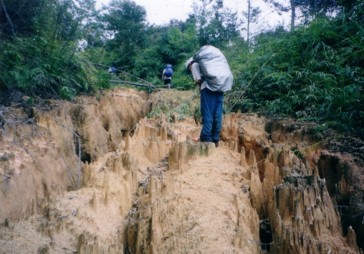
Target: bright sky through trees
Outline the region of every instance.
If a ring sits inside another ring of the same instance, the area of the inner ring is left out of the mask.
[[[161,25],[164,24],[168,24],[170,20],[175,19],[184,21],[192,11],[192,5],[194,1],[199,2],[196,0],[134,0],[135,3],[145,8],[147,13],[147,21],[151,24]],[[253,0],[253,7],[261,7],[262,13],[260,14],[259,23],[255,29],[256,30],[270,29],[279,24],[282,24],[287,27],[289,23],[288,12],[281,15],[274,11],[269,9],[266,4],[264,4],[263,0]],[[234,11],[238,12],[239,19],[242,19],[242,12],[247,10],[247,0],[224,0],[224,5]],[[104,4],[108,4],[111,0],[97,0],[97,7],[100,7]]]

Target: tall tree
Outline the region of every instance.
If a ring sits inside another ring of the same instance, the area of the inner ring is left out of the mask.
[[[51,7],[57,4],[57,1],[53,0],[48,1],[44,0],[0,0],[0,31],[2,35],[6,38],[17,36],[30,36],[37,33],[37,25],[42,18],[52,9]]]
[[[243,14],[246,20],[247,26],[246,31],[247,43],[248,47],[250,44],[251,30],[251,24],[257,21],[258,17],[261,12],[262,11],[258,8],[260,7],[253,7],[252,4],[252,0],[247,0],[247,11],[244,11]]]
[[[94,11],[95,0],[12,0],[0,0],[0,31],[5,38],[17,36],[31,36],[38,35],[51,36],[68,40],[73,40],[77,37],[80,38],[81,33],[79,33],[84,24],[88,23],[90,19],[95,14],[91,11]]]
[[[145,32],[145,25],[146,13],[145,9],[134,2],[130,0],[112,0],[109,6],[107,7],[108,11],[103,15],[102,19],[106,25],[105,29],[109,32],[109,38],[111,38],[108,43],[108,49],[116,53],[118,59],[115,61],[118,66],[132,66],[134,57],[140,48],[142,48],[145,40],[144,34]]]
[[[228,43],[239,35],[238,28],[237,19],[237,15],[229,9],[224,7],[224,3],[223,0],[200,0],[199,3],[194,3],[194,16],[196,23],[198,34],[199,41],[200,45],[208,43],[218,46],[222,47]]]
[[[195,26],[195,21],[192,17],[185,22],[173,20],[167,25],[163,26],[151,26],[146,28],[146,45],[143,50],[138,52],[135,58],[134,68],[133,73],[139,77],[157,80],[159,80],[161,76],[161,72],[166,63],[171,64],[177,68],[178,64],[182,63],[185,59],[193,54],[198,47],[198,44]],[[176,74],[178,77],[178,72]]]
[[[288,5],[286,1],[280,0],[263,0],[267,3],[280,12],[286,12],[290,11],[291,13],[290,30],[293,31],[295,27],[295,22],[297,18],[297,13],[298,9],[302,13],[304,22],[306,23],[318,16],[324,16],[333,11],[338,9],[342,6],[351,5],[346,2],[351,2],[354,0],[347,1],[341,0],[343,1],[329,0],[290,0]]]
[[[91,47],[92,46],[101,46],[102,44],[101,40],[102,36],[102,29],[101,31],[102,26],[100,26],[98,21],[99,13],[96,9],[95,4],[96,0],[72,0],[75,4],[73,9],[72,14],[77,23],[80,32],[79,35],[79,39],[87,41],[87,46]]]
[[[327,13],[337,8],[340,4],[335,0],[296,0],[296,5],[300,7],[301,7],[302,10],[304,14],[304,16],[309,17],[314,17],[327,15]]]
[[[188,22],[183,23],[171,22],[162,35],[160,40],[158,43],[160,50],[162,56],[165,63],[177,64],[177,62],[182,60],[185,58],[185,54],[189,54],[195,50],[197,46],[197,39],[195,27],[195,22]]]
[[[210,17],[212,14],[211,10],[208,7],[209,4],[211,4],[212,0],[199,0],[198,3],[194,2],[193,7],[193,16],[196,21],[196,29],[197,27],[199,41],[206,37],[205,29],[209,22],[208,17]],[[203,43],[204,42],[200,43],[203,44]]]

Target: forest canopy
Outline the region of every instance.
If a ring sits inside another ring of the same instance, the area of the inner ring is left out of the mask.
[[[159,26],[147,24],[145,8],[130,0],[113,0],[104,8],[96,10],[94,0],[0,0],[0,89],[2,104],[15,92],[25,95],[32,100],[51,98],[71,99],[80,94],[92,94],[102,89],[107,89],[115,85],[110,79],[115,79],[107,70],[112,64],[118,71],[118,80],[131,83],[135,82],[147,84],[149,90],[162,86],[161,73],[166,63],[174,65],[173,89],[194,89],[194,84],[182,65],[200,46],[207,43],[217,46],[225,53],[235,77],[233,90],[226,94],[226,111],[258,112],[279,116],[287,116],[325,123],[347,130],[353,130],[363,135],[364,117],[363,97],[364,75],[364,0],[264,0],[273,12],[287,12],[291,17],[289,27],[279,26],[263,31],[252,31],[252,25],[260,20],[261,10],[250,0],[245,0],[246,10],[242,13],[237,13],[225,7],[223,0],[195,0],[193,11],[186,21],[173,20],[167,25]]]

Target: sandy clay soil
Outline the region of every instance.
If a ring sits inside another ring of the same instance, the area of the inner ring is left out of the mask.
[[[364,243],[363,215],[363,148],[361,140],[353,137],[345,138],[333,132],[318,132],[316,124],[298,123],[289,119],[269,119],[252,114],[233,113],[225,115],[220,145],[217,149],[212,143],[195,142],[201,128],[198,115],[198,93],[164,90],[149,94],[129,89],[117,88],[96,97],[81,97],[72,102],[50,101],[40,107],[16,106],[0,106],[0,253],[217,253],[360,253]]]

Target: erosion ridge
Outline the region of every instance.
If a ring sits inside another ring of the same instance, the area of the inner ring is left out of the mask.
[[[190,91],[161,90],[150,95],[130,89],[117,88],[98,97],[79,97],[74,102],[50,101],[47,111],[34,107],[30,110],[19,107],[1,107],[0,152],[0,253],[184,253],[188,252],[221,253],[362,253],[357,244],[363,241],[363,225],[357,222],[364,212],[359,208],[363,203],[363,167],[354,155],[330,148],[313,132],[314,126],[285,119],[272,120],[252,114],[231,113],[224,117],[221,146],[215,148],[213,144],[191,142],[199,133],[198,114],[192,117],[198,104],[198,96]]]

